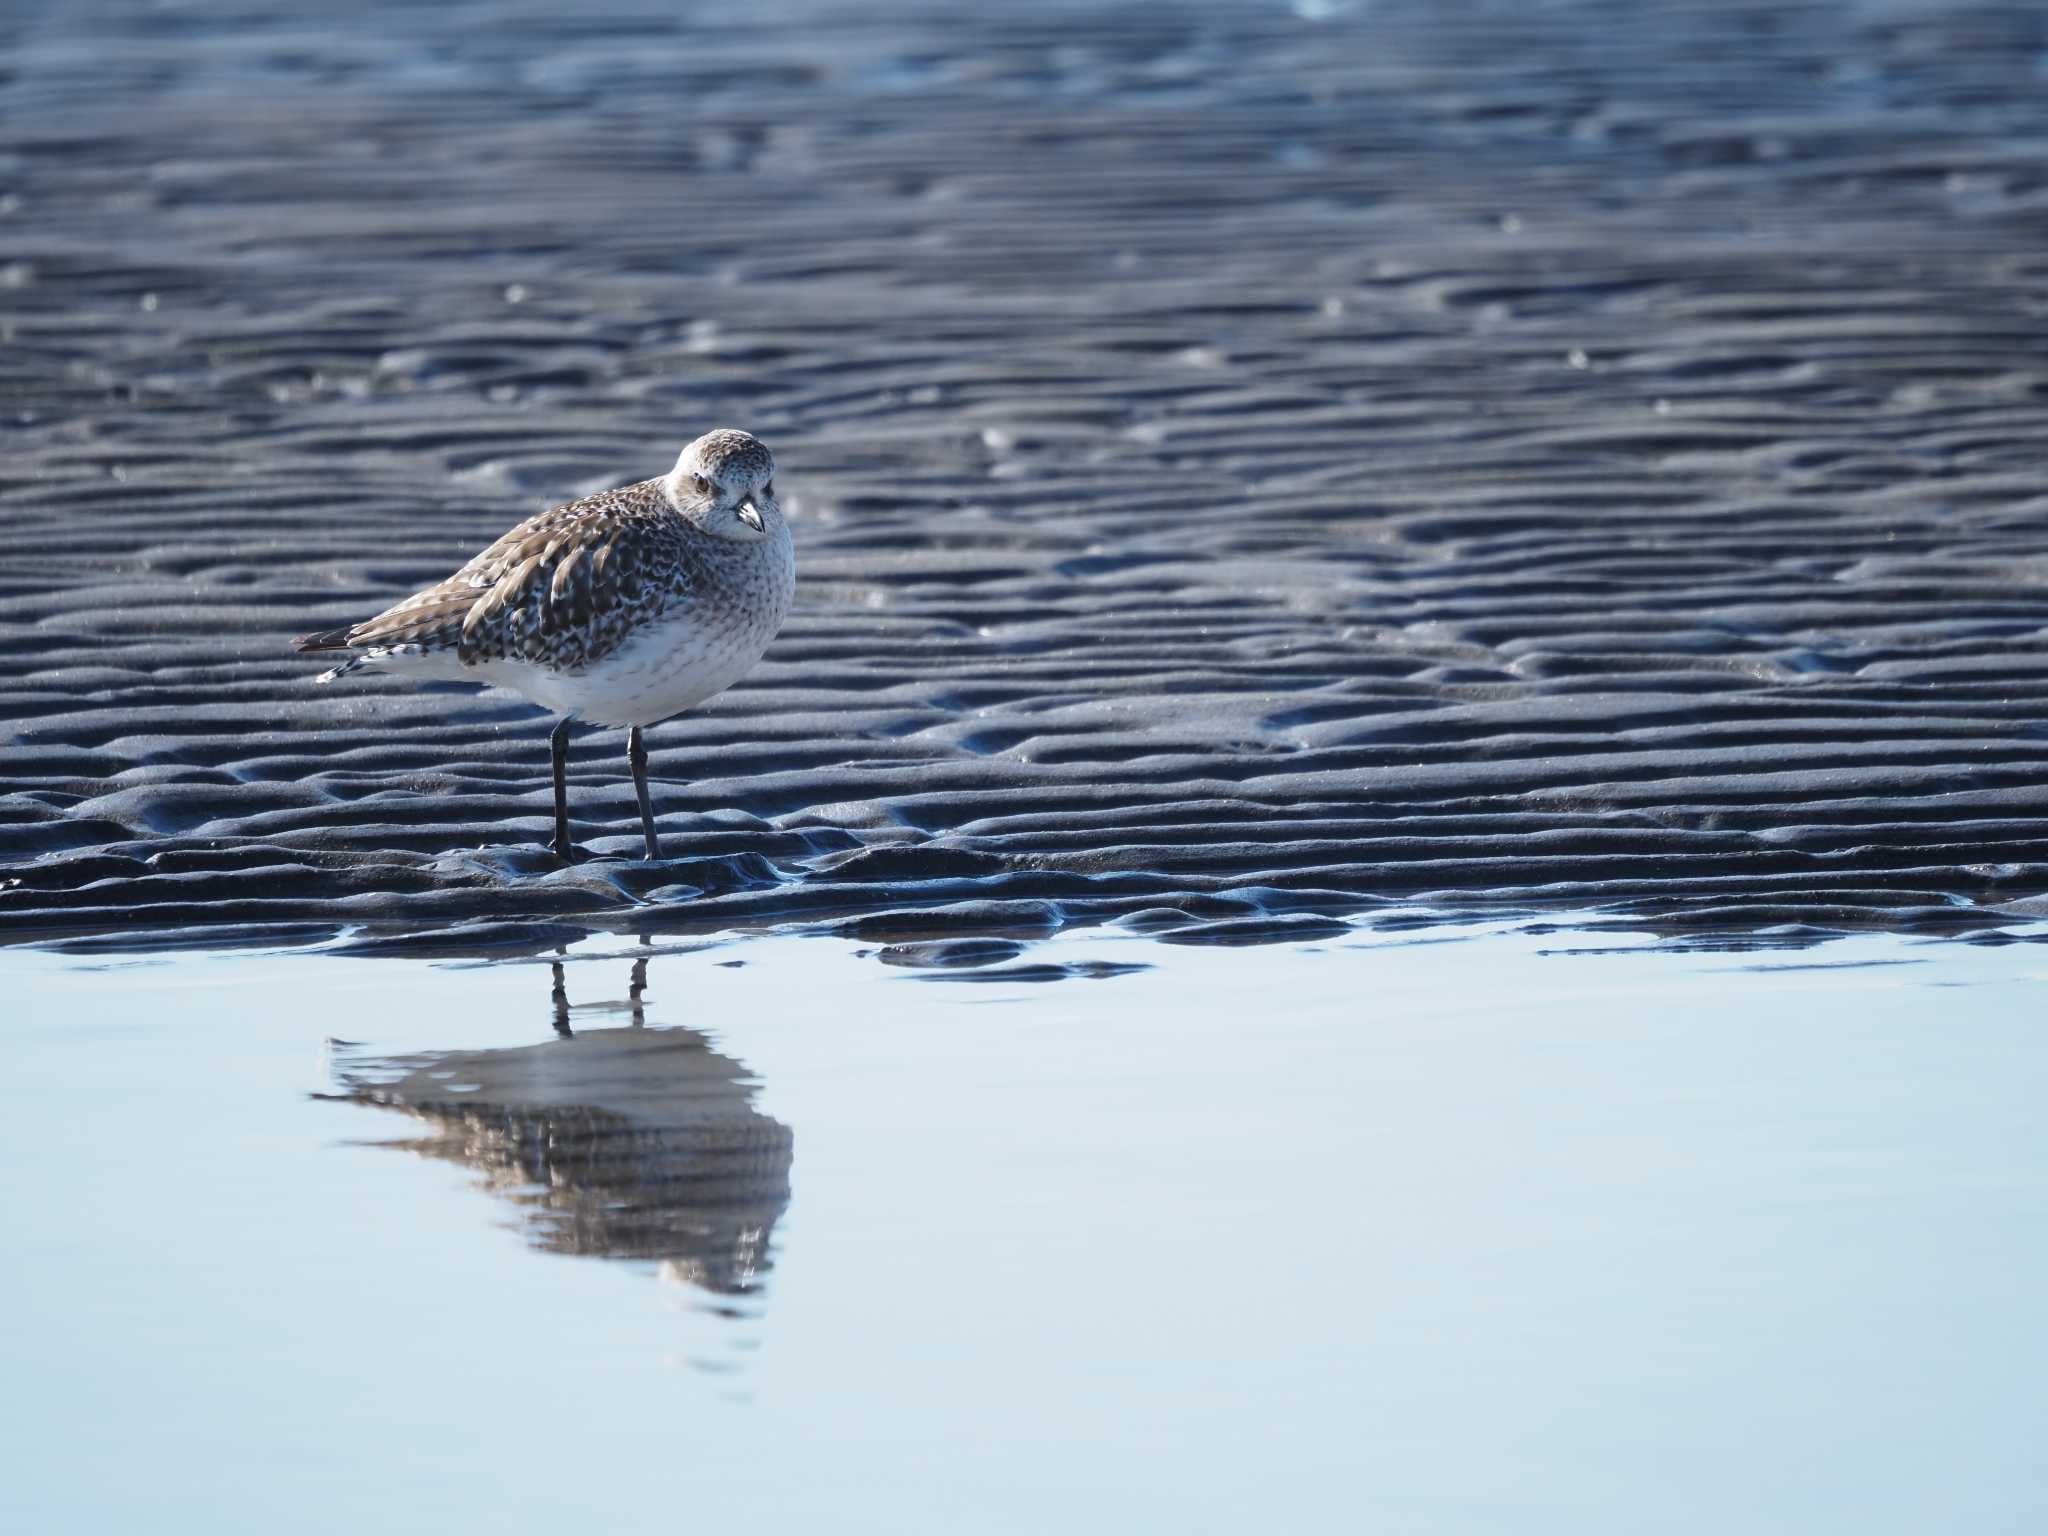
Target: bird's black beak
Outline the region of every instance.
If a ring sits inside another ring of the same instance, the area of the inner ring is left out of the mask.
[[[737,509],[737,517],[757,532],[765,531],[762,516],[750,497],[740,502]]]

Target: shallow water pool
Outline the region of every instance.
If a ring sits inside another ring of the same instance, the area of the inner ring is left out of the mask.
[[[1629,930],[1501,923],[1361,929],[1311,945],[1205,949],[1081,931],[982,966],[906,968],[872,947],[822,938],[747,938],[651,951],[619,938],[492,964],[211,952],[133,959],[3,950],[9,1064],[0,1091],[11,1261],[0,1274],[6,1458],[0,1520],[10,1530],[642,1529],[670,1523],[809,1531],[1365,1529],[1426,1532],[2022,1530],[2048,1518],[2036,1464],[2048,1184],[2037,1119],[2048,1077],[2048,962],[2036,946],[1853,937],[1799,950],[1675,950]]]

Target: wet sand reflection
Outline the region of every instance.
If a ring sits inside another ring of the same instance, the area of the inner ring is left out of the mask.
[[[772,1230],[789,1203],[793,1140],[790,1129],[753,1107],[758,1080],[694,1029],[645,1026],[646,959],[635,960],[626,999],[571,1005],[563,963],[552,963],[552,1039],[521,1047],[344,1060],[335,1069],[343,1099],[407,1113],[428,1128],[422,1135],[383,1144],[467,1165],[483,1174],[483,1188],[522,1209],[522,1229],[534,1246],[550,1252],[659,1262],[664,1275],[725,1297],[758,1290],[770,1268]],[[624,1013],[628,1023],[594,1030],[575,1027],[579,1017]]]

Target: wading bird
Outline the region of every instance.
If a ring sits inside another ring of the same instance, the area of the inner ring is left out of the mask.
[[[551,736],[556,855],[571,859],[566,787],[568,735],[574,721],[629,728],[629,757],[649,861],[659,858],[642,729],[715,696],[752,668],[783,623],[792,600],[795,575],[792,543],[773,484],[775,463],[766,445],[743,431],[708,432],[684,449],[670,474],[554,507],[519,524],[452,575],[356,625],[297,637],[298,651],[354,653],[317,680],[326,683],[368,665],[415,678],[499,684],[562,716]]]

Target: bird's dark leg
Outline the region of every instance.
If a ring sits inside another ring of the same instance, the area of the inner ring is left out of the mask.
[[[645,841],[645,856],[648,861],[659,861],[660,855],[647,777],[648,759],[641,728],[633,725],[629,733],[629,756]]]
[[[573,1038],[573,1031],[570,1021],[570,1004],[567,996],[563,963],[559,960],[551,961],[552,979],[551,997],[553,1008],[553,1020],[556,1033],[563,1038]]]
[[[557,725],[551,735],[555,823],[553,846],[556,856],[566,862],[572,860],[567,803],[567,761],[571,719],[565,716]]]

